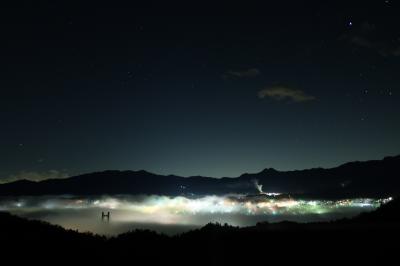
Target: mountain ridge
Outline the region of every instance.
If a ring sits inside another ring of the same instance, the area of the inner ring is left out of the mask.
[[[109,170],[84,174],[62,179],[50,179],[37,182],[26,180],[20,180],[0,185],[0,196],[38,195],[61,194],[95,195],[100,194],[159,194],[172,196],[183,195],[200,195],[238,193],[251,194],[260,192],[255,184],[263,185],[266,192],[276,192],[306,195],[322,195],[335,197],[342,196],[383,196],[399,194],[400,190],[399,175],[400,155],[382,158],[382,160],[357,161],[345,163],[333,168],[314,168],[301,170],[281,171],[271,168],[266,168],[257,173],[245,173],[237,177],[230,178],[226,177],[218,178],[202,176],[195,176],[183,177],[175,175],[159,175],[143,170],[136,171],[128,170],[121,171],[117,170]]]

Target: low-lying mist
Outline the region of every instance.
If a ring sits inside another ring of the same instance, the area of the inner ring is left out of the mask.
[[[210,222],[226,223],[237,226],[250,226],[262,221],[277,222],[285,220],[300,222],[325,221],[346,217],[351,217],[361,212],[373,210],[391,199],[348,199],[335,201],[325,200],[304,200],[287,197],[279,197],[263,195],[258,195],[251,197],[243,195],[208,196],[193,198],[181,196],[177,197],[171,197],[154,195],[150,196],[131,196],[121,195],[117,196],[83,197],[73,196],[8,197],[0,199],[0,210],[10,212],[25,217],[47,221],[54,224],[58,224],[66,228],[108,235],[113,235],[136,229],[149,229],[169,234],[175,234],[203,226]],[[110,217],[102,217],[102,212],[106,213],[110,212]]]

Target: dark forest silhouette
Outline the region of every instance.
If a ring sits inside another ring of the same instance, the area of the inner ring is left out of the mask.
[[[343,219],[331,222],[307,223],[282,222],[278,223],[263,222],[254,226],[242,228],[218,224],[209,224],[199,229],[173,236],[168,236],[147,230],[136,230],[110,238],[89,233],[81,233],[44,222],[24,219],[4,212],[0,214],[1,255],[3,259],[10,258],[14,261],[57,262],[99,262],[113,263],[127,261],[136,264],[143,259],[146,263],[157,262],[189,265],[195,262],[209,265],[243,261],[247,263],[261,263],[265,264],[291,262],[323,265],[334,262],[372,263],[376,260],[381,264],[390,265],[398,256],[398,242],[400,230],[400,200],[396,199],[372,212],[363,214],[351,219]]]

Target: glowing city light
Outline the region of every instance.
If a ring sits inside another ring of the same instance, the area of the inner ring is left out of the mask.
[[[211,196],[207,196],[195,198],[190,198],[182,196],[173,197],[152,195],[138,198],[134,197],[102,197],[94,199],[76,198],[64,198],[37,200],[30,202],[29,199],[5,202],[0,204],[0,209],[7,210],[26,208],[61,209],[103,209],[131,211],[137,213],[150,214],[154,215],[161,214],[177,215],[178,214],[219,214],[234,213],[248,215],[273,214],[317,214],[333,212],[339,209],[354,208],[375,208],[392,200],[392,198],[380,199],[372,199],[364,198],[336,200],[310,200],[294,199],[289,197],[277,198],[266,195],[262,197],[257,196],[254,198],[243,195]]]

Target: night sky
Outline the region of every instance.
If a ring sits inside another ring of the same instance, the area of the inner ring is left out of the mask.
[[[220,176],[237,176],[245,172],[257,172],[268,167],[285,170],[336,166],[347,161],[377,159],[400,153],[400,6],[398,1],[371,0],[367,1],[264,1],[259,5],[242,2],[236,5],[231,2],[219,5],[191,4],[177,6],[156,4],[144,7],[131,0],[132,6],[87,5],[35,3],[1,9],[0,148],[0,180],[14,180],[20,178],[43,179],[111,169],[148,171],[161,174]]]

